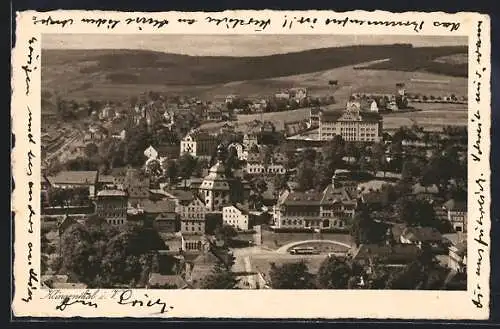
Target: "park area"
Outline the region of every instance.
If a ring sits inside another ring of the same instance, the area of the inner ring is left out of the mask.
[[[262,242],[263,246],[273,250],[275,250],[287,244],[294,242],[304,241],[311,240],[330,240],[348,244],[352,243],[350,234],[328,233],[323,233],[319,234],[310,232],[311,233],[295,232],[282,232],[276,233],[272,231],[266,230],[262,230]]]

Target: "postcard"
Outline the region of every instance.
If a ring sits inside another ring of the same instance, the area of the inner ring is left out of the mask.
[[[488,319],[490,311],[490,66],[490,17],[479,13],[286,11],[161,12],[61,11],[17,13],[12,62],[12,131],[16,138],[12,151],[13,195],[13,315],[20,317],[49,317],[289,319],[387,319],[472,320]]]

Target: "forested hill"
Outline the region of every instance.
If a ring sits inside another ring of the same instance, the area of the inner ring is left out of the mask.
[[[84,82],[87,78],[113,84],[180,85],[208,85],[238,81],[264,79],[315,72],[382,59],[389,60],[366,67],[372,69],[383,69],[407,71],[423,71],[462,77],[467,77],[467,63],[438,60],[449,56],[467,53],[467,46],[427,47],[416,48],[405,44],[395,44],[393,45],[376,45],[352,46],[316,49],[298,52],[256,57],[202,57],[138,50],[42,50],[42,81],[50,89],[57,88],[58,84],[73,80]]]

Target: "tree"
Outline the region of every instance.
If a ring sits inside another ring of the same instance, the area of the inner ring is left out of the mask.
[[[304,191],[307,190],[313,189],[315,187],[314,180],[316,175],[316,171],[312,162],[307,160],[307,161],[302,162],[297,169],[298,169],[297,176],[297,181],[299,185],[299,188]]]
[[[385,175],[386,163],[385,148],[384,144],[380,143],[377,143],[372,146],[371,151],[371,165],[374,172],[377,172],[381,170],[384,171],[384,177]]]
[[[307,265],[303,260],[298,262],[290,263],[286,263],[282,265],[276,265],[275,263],[271,263],[270,277],[271,285],[273,289],[313,289],[316,287],[314,281],[314,277],[309,271]]]
[[[161,165],[159,160],[154,159],[149,161],[148,161],[146,165],[146,171],[150,176],[157,177],[161,176],[163,173],[163,169]]]
[[[166,175],[170,180],[171,181],[176,181],[176,180],[178,176],[179,168],[178,170],[177,163],[173,160],[168,160],[167,164],[166,162],[166,167],[165,169]]]
[[[202,279],[201,286],[202,289],[237,289],[237,285],[238,285],[240,281],[234,273],[226,268],[223,263],[217,263],[214,267],[211,273]]]
[[[181,155],[177,162],[177,166],[179,169],[179,176],[185,179],[186,179],[191,177],[196,167],[197,161],[198,160],[188,153],[183,153],[185,154]]]
[[[144,285],[151,262],[151,251],[166,249],[164,242],[155,230],[138,225],[128,225],[120,230],[107,224],[96,224],[90,223],[86,225],[74,224],[65,231],[61,237],[62,263],[62,272],[72,274],[81,282],[85,283],[91,287],[111,288],[117,284]]]
[[[397,203],[397,210],[400,221],[404,222],[410,226],[430,226],[434,227],[437,223],[435,219],[435,212],[432,205],[428,202],[424,200],[414,200],[406,198],[400,198]]]
[[[229,225],[222,225],[222,226],[216,229],[215,231],[215,235],[220,238],[227,243],[228,242],[233,238],[237,236],[237,232],[235,228],[233,226]]]
[[[374,221],[370,216],[369,212],[367,208],[363,206],[361,206],[359,211],[357,212],[352,220],[352,224],[350,229],[350,233],[354,240],[357,246],[364,244],[376,244],[380,243],[384,241],[385,235],[385,228],[383,224]]]
[[[352,275],[352,271],[350,266],[345,259],[334,257],[327,257],[321,264],[318,273],[318,280],[321,288],[326,289],[345,289],[348,287],[348,283],[349,279]]]
[[[87,157],[92,157],[96,155],[97,155],[99,150],[97,145],[94,143],[90,143],[86,145],[85,148],[84,152]]]

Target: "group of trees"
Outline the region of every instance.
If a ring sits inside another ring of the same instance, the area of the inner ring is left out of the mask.
[[[357,211],[351,222],[350,229],[350,233],[356,245],[358,246],[362,244],[379,244],[385,241],[387,237],[386,233],[388,228],[388,226],[381,222],[375,221],[370,215],[370,213],[367,207],[362,207],[362,209]]]
[[[311,148],[307,148],[297,155],[291,156],[290,163],[296,165],[297,172],[296,179],[301,190],[317,189],[322,190],[329,184],[336,169],[350,169],[371,172],[384,171],[388,169],[385,154],[385,148],[383,144],[377,143],[370,146],[362,144],[348,143],[344,142],[340,136],[336,136],[333,140],[328,143],[318,152]],[[354,161],[345,161],[344,157],[354,158]]]
[[[53,188],[49,189],[47,197],[47,206],[65,207],[70,206],[85,206],[90,204],[89,195],[89,189],[84,187],[80,187],[78,188]]]
[[[328,257],[321,264],[316,274],[311,273],[306,262],[302,261],[279,265],[271,264],[270,277],[272,289],[390,289],[413,290],[419,289],[428,290],[435,290],[442,289],[453,290],[466,289],[466,281],[459,277],[452,280],[453,277],[448,270],[438,265],[427,252],[423,251],[416,259],[405,266],[395,268],[382,265],[369,265],[363,266],[349,258],[339,257]]]
[[[90,287],[111,288],[119,284],[126,284],[132,287],[143,286],[146,282],[152,263],[152,252],[167,248],[164,242],[155,230],[134,224],[129,224],[125,227],[118,229],[103,222],[97,221],[85,225],[75,224],[71,226],[62,234],[61,241],[61,272],[69,274],[78,281],[86,284]]]

